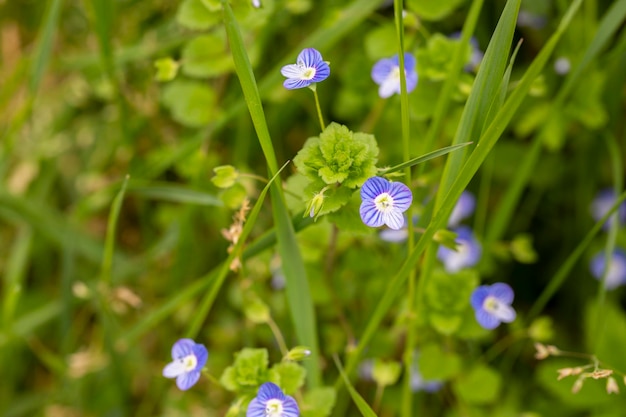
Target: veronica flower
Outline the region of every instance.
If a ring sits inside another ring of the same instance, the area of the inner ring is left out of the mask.
[[[328,63],[323,61],[321,53],[313,48],[305,48],[298,56],[296,64],[290,64],[282,67],[281,74],[288,78],[284,82],[284,87],[288,89],[295,89],[307,87],[312,84],[325,80],[330,74],[330,68]]]
[[[610,209],[614,205],[616,198],[614,190],[609,188],[607,188],[598,192],[591,204],[590,208],[593,219],[597,221],[601,219]],[[623,224],[626,223],[626,202],[623,202],[615,212],[615,217],[611,216],[607,222],[603,225],[603,229],[608,229],[611,221],[616,218],[619,224]]]
[[[609,266],[605,282],[605,285],[608,290],[614,289],[622,285],[626,284],[626,252],[621,249],[615,249],[613,252],[609,262]],[[591,272],[596,279],[601,280],[605,269],[605,252],[599,252],[591,259],[590,266]]]
[[[481,246],[475,237],[471,229],[466,226],[461,226],[453,230],[457,235],[455,241],[457,244],[456,250],[441,245],[438,250],[437,254],[437,258],[442,261],[447,272],[451,273],[455,273],[464,268],[472,267],[477,264],[480,259],[481,253]]]
[[[208,352],[205,346],[201,344],[196,343],[191,339],[185,338],[177,341],[172,348],[172,355],[173,361],[164,367],[163,372],[163,376],[170,378],[176,378],[176,383],[179,389],[186,390],[190,388],[198,381],[201,371],[207,360],[208,356]]]
[[[400,94],[401,89],[400,84],[400,72],[398,55],[395,55],[391,58],[385,58],[378,61],[374,66],[371,73],[372,79],[379,85],[379,89],[378,93],[381,98],[387,98],[395,93]],[[405,52],[404,57],[406,84],[407,93],[413,91],[417,85],[418,77],[416,70],[416,61],[413,55]]]
[[[515,320],[516,316],[515,310],[511,307],[514,297],[514,293],[512,289],[508,284],[502,283],[496,283],[492,285],[483,285],[476,288],[471,296],[470,302],[475,311],[475,316],[477,321],[483,328],[491,330],[499,326],[501,322],[509,323]]]
[[[297,404],[293,397],[284,394],[282,390],[276,385],[270,382],[266,382],[260,386],[256,397],[249,403],[245,417],[299,417],[299,409]]]
[[[474,196],[471,192],[467,191],[463,191],[452,212],[448,221],[448,227],[457,227],[463,219],[470,217],[473,213],[475,209],[476,204],[476,200]]]
[[[405,184],[398,182],[391,182],[381,177],[371,177],[362,185],[361,192],[362,203],[360,207],[360,215],[362,220],[367,226],[374,227],[378,227],[385,224],[392,229],[397,230],[401,229],[405,223],[403,213],[409,208],[412,202],[412,194],[409,188]]]

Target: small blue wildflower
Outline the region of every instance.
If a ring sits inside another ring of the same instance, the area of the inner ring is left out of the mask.
[[[400,94],[400,72],[398,55],[395,55],[391,58],[384,58],[378,61],[373,67],[371,74],[372,79],[379,85],[379,89],[378,93],[381,98],[387,98],[395,93]],[[418,77],[416,70],[416,61],[413,55],[409,53],[404,53],[404,59],[406,83],[407,92],[413,91],[417,85]]]
[[[297,89],[307,87],[312,84],[325,80],[330,74],[330,68],[328,63],[323,60],[320,52],[313,48],[305,48],[298,56],[296,64],[290,64],[282,67],[281,74],[287,78],[283,84],[286,89]]]
[[[593,201],[592,201],[590,209],[593,219],[597,221],[601,219],[611,208],[615,204],[616,198],[614,190],[610,188],[607,188],[599,191]],[[619,224],[623,224],[626,223],[626,202],[624,201],[616,211],[616,217],[612,217],[603,225],[603,229],[608,229],[611,221],[616,218]]]
[[[176,378],[176,383],[179,389],[186,390],[192,387],[199,380],[201,372],[208,358],[208,352],[205,346],[201,344],[196,343],[191,339],[185,338],[177,341],[172,348],[172,355],[173,361],[164,367],[163,372],[163,376],[169,378]]]
[[[448,221],[448,227],[457,227],[461,222],[463,220],[471,216],[475,209],[476,204],[476,200],[474,196],[471,192],[467,191],[463,191],[452,212]]]
[[[476,288],[472,294],[470,302],[475,311],[475,316],[477,321],[483,328],[491,330],[497,327],[502,322],[509,323],[514,321],[516,317],[516,311],[511,307],[514,297],[514,293],[512,289],[508,284],[502,283],[496,283],[492,285],[483,285]]]
[[[438,250],[437,254],[437,258],[442,261],[447,272],[451,273],[455,273],[464,268],[472,267],[477,264],[481,256],[481,246],[475,237],[471,229],[466,226],[461,226],[453,230],[457,235],[455,241],[457,244],[456,250],[441,245]]]
[[[397,230],[401,229],[405,223],[403,213],[409,208],[412,202],[412,194],[409,188],[405,184],[398,182],[391,182],[381,177],[371,177],[362,185],[361,192],[362,203],[360,207],[360,215],[362,220],[367,226],[374,227],[378,227],[385,224],[392,229]]]
[[[282,390],[276,385],[270,382],[266,382],[260,386],[256,397],[249,403],[245,417],[299,417],[299,407],[293,397],[284,394]]]
[[[609,264],[609,267],[606,278],[605,285],[608,290],[614,289],[622,285],[626,284],[626,252],[623,250],[618,248],[613,251]],[[591,272],[596,279],[601,280],[605,269],[605,252],[599,252],[591,259],[590,266]]]

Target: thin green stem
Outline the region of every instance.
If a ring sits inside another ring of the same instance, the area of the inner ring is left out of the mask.
[[[271,330],[274,336],[281,351],[283,357],[288,354],[288,349],[283,336],[279,328],[273,319],[269,316],[267,323]]]
[[[322,114],[318,96],[316,89],[316,85],[311,85],[313,86],[309,87],[313,92],[315,100],[316,108],[320,124],[321,130],[325,130],[325,126]]]

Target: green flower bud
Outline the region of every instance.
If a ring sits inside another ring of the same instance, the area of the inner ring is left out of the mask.
[[[224,165],[222,166],[218,166],[213,169],[215,176],[211,178],[212,183],[220,188],[229,188],[233,186],[237,180],[239,175],[235,167],[228,165]]]
[[[283,359],[284,360],[295,361],[301,361],[305,359],[311,355],[311,353],[310,349],[304,346],[297,346],[293,348],[292,348]]]

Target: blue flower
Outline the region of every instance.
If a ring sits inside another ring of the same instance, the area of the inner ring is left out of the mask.
[[[360,207],[360,215],[362,220],[367,226],[374,227],[378,227],[385,224],[392,229],[397,230],[401,229],[406,222],[402,213],[409,208],[412,202],[412,194],[409,188],[405,184],[398,182],[391,182],[381,177],[371,177],[363,185],[361,189],[361,195],[362,203]]]
[[[622,285],[626,284],[626,252],[621,249],[615,249],[613,252],[609,263],[609,267],[606,278],[605,285],[608,290],[614,289]],[[590,263],[590,268],[591,272],[596,279],[601,280],[605,269],[605,252],[600,252],[593,257]]]
[[[282,390],[276,385],[270,382],[266,382],[260,386],[256,397],[249,403],[245,417],[299,417],[299,409],[297,404],[293,397],[284,394]]]
[[[398,55],[395,55],[391,58],[385,58],[378,61],[374,66],[371,73],[372,79],[379,85],[379,89],[378,93],[381,98],[387,98],[395,93],[400,94],[400,72]],[[404,59],[406,83],[407,92],[413,91],[417,85],[418,77],[416,70],[416,61],[413,55],[409,53],[404,53]]]
[[[610,209],[614,205],[616,198],[614,190],[609,188],[607,188],[598,192],[591,204],[590,208],[592,217],[597,221],[601,219]],[[626,202],[623,202],[614,214],[616,213],[616,217],[612,216],[603,226],[603,229],[608,229],[611,221],[616,218],[619,224],[623,224],[626,223]]]
[[[438,250],[437,254],[437,258],[442,261],[447,272],[451,273],[455,273],[464,268],[472,267],[477,264],[481,256],[481,246],[475,237],[471,229],[466,226],[461,226],[453,230],[457,235],[455,241],[457,244],[456,250],[441,245]]]
[[[297,89],[307,87],[312,84],[325,80],[330,74],[330,68],[328,63],[323,61],[321,53],[313,48],[305,48],[298,56],[296,64],[290,64],[282,67],[281,74],[288,78],[284,82],[284,87],[288,89]]]
[[[448,221],[448,227],[455,227],[459,225],[462,220],[471,216],[475,209],[476,204],[476,200],[474,196],[471,192],[467,191],[463,191],[452,212]]]
[[[202,370],[208,358],[208,352],[205,346],[201,344],[196,343],[191,339],[185,338],[177,341],[172,348],[172,355],[173,361],[164,367],[163,372],[163,376],[169,378],[176,378],[176,383],[179,389],[186,390],[192,387],[199,379]]]
[[[514,321],[516,317],[516,311],[511,307],[514,297],[514,293],[512,289],[508,284],[502,283],[496,283],[490,286],[488,285],[483,285],[476,288],[472,294],[470,302],[475,311],[475,316],[477,321],[483,328],[491,330],[495,328],[502,322],[509,323]]]

